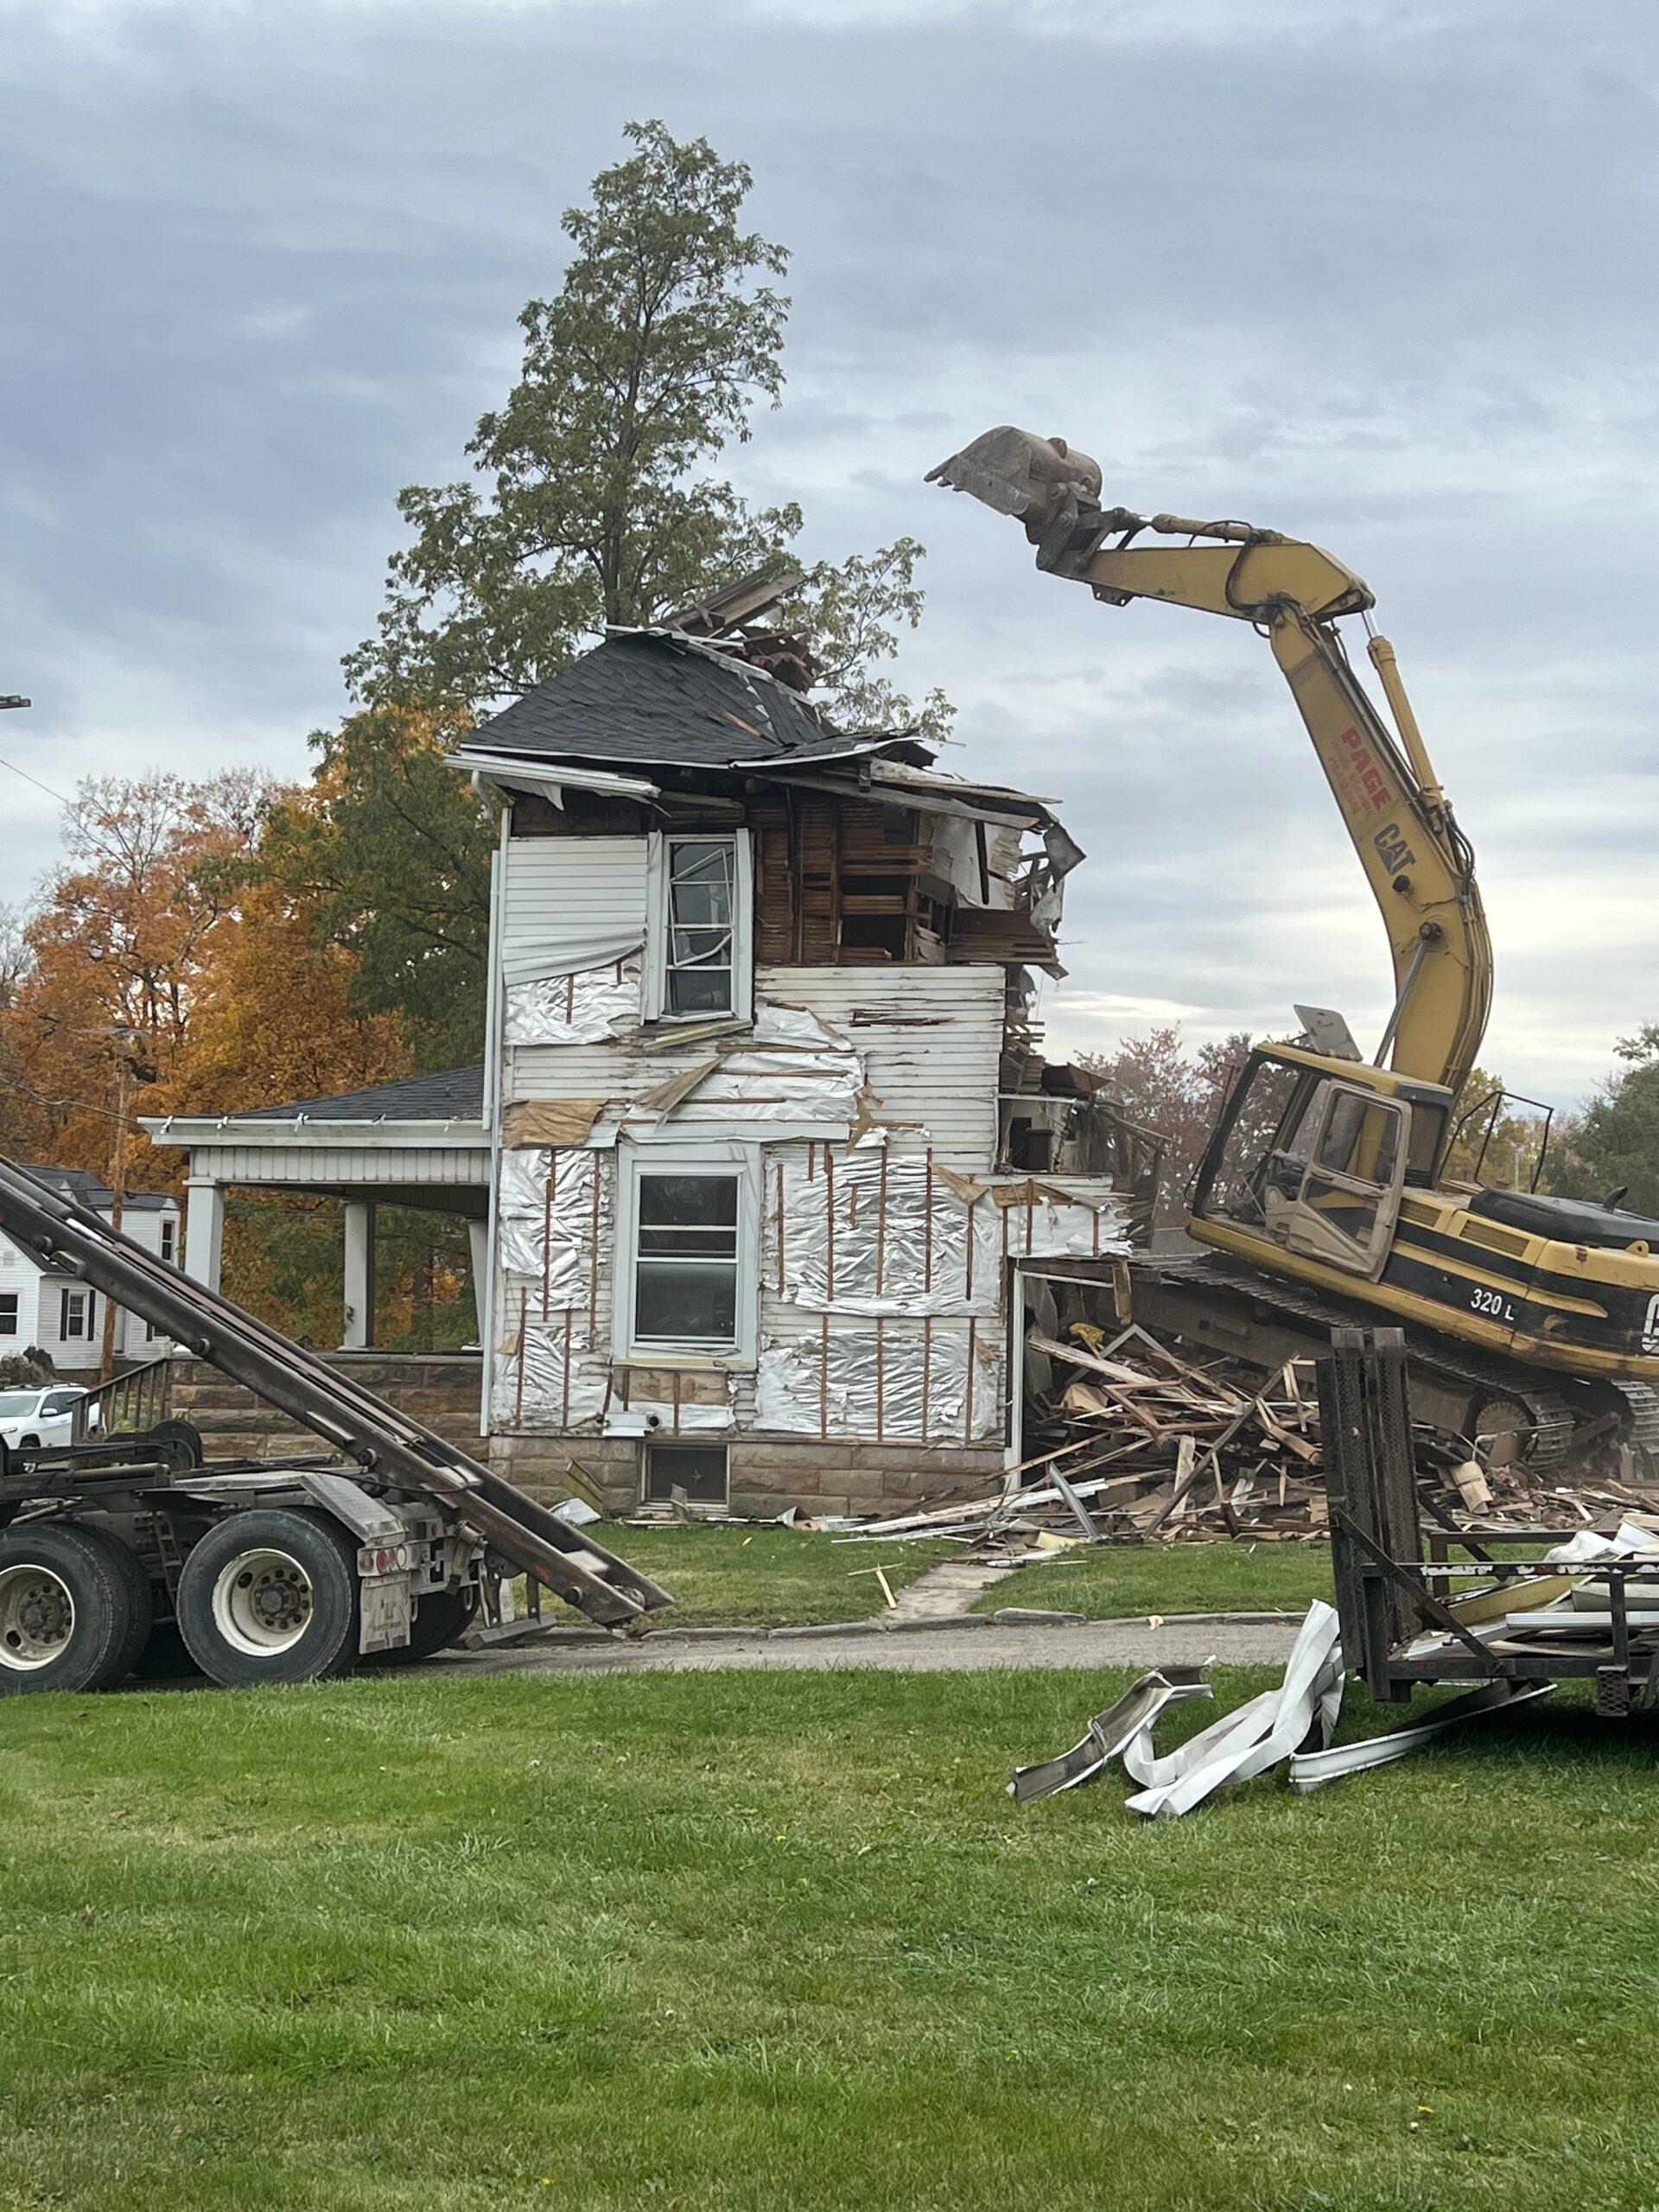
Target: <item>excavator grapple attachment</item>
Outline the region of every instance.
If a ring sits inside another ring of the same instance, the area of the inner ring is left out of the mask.
[[[970,495],[998,512],[1021,518],[1034,538],[1069,503],[1097,504],[1103,481],[1099,467],[1091,458],[1070,448],[1064,439],[1043,437],[1007,424],[987,432],[930,472],[926,480]]]

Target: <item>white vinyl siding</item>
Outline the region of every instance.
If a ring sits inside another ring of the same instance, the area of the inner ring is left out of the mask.
[[[547,837],[508,838],[502,855],[505,870],[500,931],[500,973],[510,985],[599,965],[642,944],[645,934],[647,846],[645,837]]]
[[[921,1150],[931,1143],[941,1163],[963,1173],[989,1173],[996,1154],[998,1065],[1003,1034],[1004,979],[1001,968],[907,966],[889,969],[782,967],[758,969],[754,993],[760,1001],[804,1007],[865,1058],[873,1117],[892,1127],[894,1150]],[[690,1044],[680,1051],[645,1052],[636,1038],[623,1036],[613,1042],[572,1046],[522,1046],[509,1048],[503,1097],[635,1100],[711,1052],[708,1043]],[[738,1126],[732,1117],[694,1099],[677,1111],[676,1123],[702,1134]]]
[[[1005,973],[1001,968],[907,966],[887,969],[764,967],[756,971],[756,991],[761,999],[803,1006],[864,1056],[877,1119],[893,1128],[895,1149],[918,1149],[931,1143],[940,1163],[967,1173],[991,1171],[996,1156],[998,1070],[1004,1028]]]

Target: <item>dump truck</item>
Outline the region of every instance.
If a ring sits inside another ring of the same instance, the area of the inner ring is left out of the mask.
[[[263,1461],[209,1459],[199,1432],[182,1421],[0,1452],[0,1693],[105,1688],[130,1675],[175,1632],[201,1673],[224,1687],[297,1684],[343,1673],[359,1662],[426,1658],[463,1634],[481,1603],[520,1575],[599,1624],[625,1631],[672,1600],[653,1580],[433,1432],[9,1161],[0,1159],[0,1230],[54,1273],[67,1273],[300,1423],[325,1449]]]

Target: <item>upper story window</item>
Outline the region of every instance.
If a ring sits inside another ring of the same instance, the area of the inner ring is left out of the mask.
[[[652,837],[648,893],[649,936],[646,990],[646,1019],[692,1020],[749,1014],[751,980],[752,902],[749,840],[746,831],[730,835],[664,833]]]

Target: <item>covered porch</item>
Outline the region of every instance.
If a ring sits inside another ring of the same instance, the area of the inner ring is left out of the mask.
[[[319,1196],[340,1201],[344,1221],[340,1349],[364,1352],[374,1348],[376,1215],[382,1205],[462,1217],[467,1226],[479,1342],[485,1341],[484,1287],[487,1279],[491,1142],[484,1115],[484,1070],[480,1066],[428,1075],[337,1096],[223,1116],[146,1117],[142,1124],[156,1145],[183,1147],[188,1159],[183,1263],[186,1273],[216,1291],[220,1286],[226,1192],[241,1189]]]

